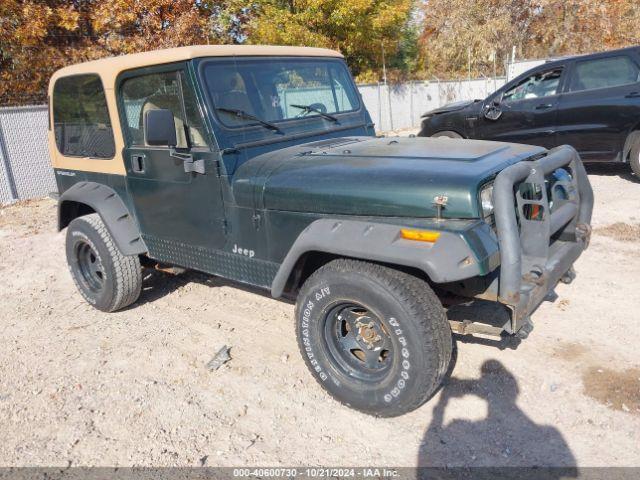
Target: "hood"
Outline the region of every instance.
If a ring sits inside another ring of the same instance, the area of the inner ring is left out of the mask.
[[[476,103],[481,102],[481,100],[468,100],[464,101],[453,102],[443,106],[427,112],[421,116],[423,118],[438,114],[446,113],[456,111],[462,110]]]
[[[456,140],[440,138],[391,138],[349,137],[309,143],[275,151],[252,158],[237,168],[232,184],[235,199],[238,205],[249,208],[329,214],[412,217],[433,217],[437,214],[433,202],[436,195],[448,196],[448,203],[443,212],[445,218],[479,218],[478,188],[505,167],[524,159],[544,152],[544,148],[515,144],[469,140]]]

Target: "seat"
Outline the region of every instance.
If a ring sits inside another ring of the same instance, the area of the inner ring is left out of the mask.
[[[247,94],[244,82],[241,76],[236,71],[222,71],[214,81],[214,99],[213,97],[214,105],[218,108],[224,108],[236,110],[240,110],[251,115],[255,115],[255,110]],[[233,123],[243,124],[247,120],[239,119],[233,121]],[[224,123],[230,123],[225,115]]]

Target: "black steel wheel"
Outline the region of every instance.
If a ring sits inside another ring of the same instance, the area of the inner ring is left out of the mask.
[[[104,267],[97,253],[91,244],[85,241],[81,240],[75,244],[75,253],[78,269],[81,275],[80,280],[85,288],[95,293],[97,293],[104,288]]]
[[[337,368],[341,368],[345,374],[367,381],[379,381],[388,372],[392,363],[391,359],[394,349],[392,339],[389,333],[389,328],[377,315],[361,305],[353,303],[339,305],[330,310],[326,316],[324,338],[326,347]]]
[[[299,347],[309,369],[324,389],[341,402],[363,412],[378,416],[397,416],[417,408],[431,396],[441,383],[450,361],[452,345],[451,331],[440,302],[426,282],[410,275],[384,266],[348,259],[339,259],[331,262],[317,270],[304,284],[298,296],[296,307],[296,330]]]

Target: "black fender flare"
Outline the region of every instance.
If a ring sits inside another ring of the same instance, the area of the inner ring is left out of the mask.
[[[115,190],[106,185],[93,182],[83,182],[77,183],[62,193],[58,201],[58,230],[65,228],[71,220],[65,213],[65,203],[73,202],[86,205],[99,214],[109,232],[123,255],[133,255],[146,253],[148,250],[142,238],[137,222]]]
[[[490,227],[479,221],[464,232],[428,227],[423,229],[438,230],[440,236],[436,243],[430,243],[403,239],[400,234],[401,225],[366,221],[323,218],[314,221],[300,234],[288,252],[272,282],[271,293],[274,298],[279,298],[283,294],[290,276],[297,262],[307,252],[321,252],[346,257],[421,269],[434,283],[447,283],[487,274],[499,265],[499,253],[497,241],[489,234]]]

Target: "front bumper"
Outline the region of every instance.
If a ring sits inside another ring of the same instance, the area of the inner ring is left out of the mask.
[[[576,260],[589,244],[591,229],[590,224],[593,206],[593,192],[583,165],[576,151],[567,145],[550,150],[547,155],[536,160],[517,163],[505,169],[496,177],[493,194],[496,229],[500,248],[500,268],[498,300],[510,308],[512,316],[509,333],[517,333],[528,321],[530,315],[553,289],[561,278],[567,274]],[[544,178],[560,168],[570,171],[571,178],[553,183],[551,198],[549,198]],[[529,189],[539,192],[539,196],[532,200],[528,194],[523,197],[522,191],[519,187],[522,183],[531,184]],[[525,210],[542,209],[542,215],[535,219],[528,219]],[[553,201],[553,213],[549,208]]]

